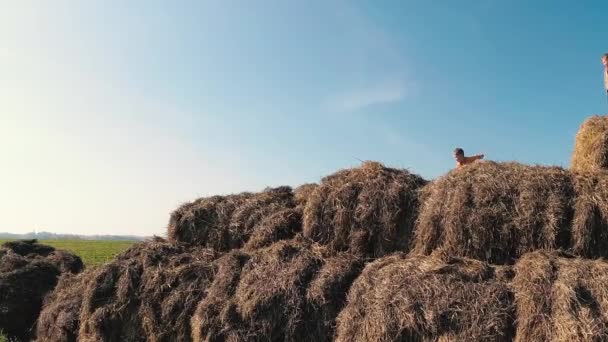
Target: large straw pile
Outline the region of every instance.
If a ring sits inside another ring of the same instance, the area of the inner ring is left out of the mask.
[[[35,239],[27,241],[17,241],[4,243],[0,249],[0,330],[10,337],[26,340],[32,336],[35,322],[40,312],[44,298],[56,285],[60,274],[64,272],[80,272],[83,266],[81,259],[64,251],[56,250],[52,247],[38,244]]]
[[[108,264],[75,276],[64,276],[56,290],[46,300],[37,327],[37,341],[420,341],[608,341],[608,262],[570,257],[574,255],[590,258],[608,257],[608,170],[608,118],[588,119],[577,136],[572,170],[553,167],[491,162],[477,163],[451,172],[428,184],[424,179],[405,170],[393,169],[373,161],[323,178],[319,184],[306,184],[295,189],[280,187],[260,192],[202,198],[184,205],[172,213],[168,227],[169,243],[158,239],[136,245]],[[49,280],[69,268],[70,255],[53,254],[40,246],[32,266],[14,252],[24,247],[16,244],[11,251],[0,249],[0,291],[5,275],[26,264],[35,273],[55,265]],[[18,276],[21,285],[30,282],[28,276]],[[0,309],[0,323],[7,318]]]
[[[431,257],[406,258],[402,253],[392,256],[382,258],[368,265],[354,283],[348,295],[348,304],[339,316],[336,341],[344,342],[365,341],[511,341],[514,331],[514,315],[512,296],[507,285],[508,273],[505,269],[496,268],[482,262],[470,259],[450,259],[445,261]]]
[[[311,193],[305,208],[303,225],[304,235],[322,244],[326,244],[332,251],[349,251],[359,255],[379,257],[399,250],[404,251],[408,249],[418,211],[419,203],[418,193],[420,188],[427,183],[424,179],[405,170],[388,168],[377,162],[365,162],[361,167],[344,170],[323,178],[319,186]]]
[[[241,341],[245,340],[272,341],[331,341],[336,316],[343,305],[348,288],[361,269],[362,260],[348,254],[326,256],[324,248],[300,237],[292,240],[278,242],[269,247],[250,254],[238,251],[227,254],[218,261],[219,267],[218,272],[206,298],[202,300],[192,320],[193,337],[195,341]]]
[[[168,230],[169,239],[174,242],[181,242],[199,246],[213,248],[219,251],[228,251],[232,249],[242,247],[248,240],[251,234],[255,231],[258,224],[269,216],[282,210],[295,207],[294,195],[290,187],[280,187],[257,193],[243,193],[235,195],[221,196],[215,196],[207,198],[201,198],[193,202],[183,205],[171,214]]]
[[[571,161],[571,169],[579,171],[589,171],[608,170],[608,116],[592,116],[582,124],[576,136],[574,149]]]
[[[516,275],[513,280],[517,309],[518,324],[516,341],[608,341],[608,263],[603,260],[589,260],[567,257],[554,252],[536,252],[526,255],[515,265]]]

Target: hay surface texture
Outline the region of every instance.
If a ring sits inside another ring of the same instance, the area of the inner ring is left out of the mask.
[[[362,261],[352,255],[344,254],[329,257],[325,257],[323,248],[305,239],[298,238],[291,240],[278,242],[267,248],[248,254],[242,251],[233,251],[218,260],[218,272],[206,298],[200,304],[192,320],[193,337],[195,341],[331,341],[334,334],[335,318],[344,304],[346,294],[351,283],[358,274],[362,266]]]
[[[265,190],[259,193],[246,193],[224,196],[215,196],[207,198],[201,198],[191,203],[187,203],[176,210],[171,214],[168,230],[169,240],[176,242],[182,242],[200,246],[212,248],[219,251],[228,251],[235,248],[240,248],[245,244],[260,222],[269,216],[282,210],[292,208],[296,205],[291,187],[279,187]]]
[[[608,172],[596,172],[574,173],[573,176],[576,193],[576,197],[574,207],[574,219],[572,223],[572,247],[570,252],[574,254],[590,258],[603,257],[608,257]]]
[[[52,293],[45,298],[43,309],[38,319],[36,326],[36,342],[42,342],[50,341],[57,342],[76,342],[78,333],[80,309],[81,309],[85,282],[83,278],[87,277],[90,271],[86,271],[77,275],[67,274],[61,277],[56,287]]]
[[[516,275],[512,281],[517,305],[517,314],[518,320],[516,341],[608,341],[608,294],[607,290],[608,278],[608,263],[603,260],[589,260],[565,257],[553,252],[534,252],[523,257],[515,266]]]
[[[297,206],[305,207],[306,203],[307,203],[310,196],[318,186],[318,184],[314,183],[309,183],[301,185],[294,189],[294,196]]]
[[[64,251],[56,250],[52,247],[39,244],[34,240],[6,242],[0,249],[0,329],[5,335],[23,340],[27,340],[33,335],[35,322],[40,312],[44,298],[55,286],[61,273],[70,271],[77,272],[82,270],[82,262],[79,258]]]
[[[510,263],[526,252],[541,249],[569,248],[571,244],[571,228],[574,212],[573,206],[575,194],[574,186],[569,172],[557,167],[530,166],[514,163],[483,162],[474,164],[461,169],[454,170],[430,184],[425,190],[425,200],[420,213],[413,250],[414,254],[427,254],[437,252],[443,255],[470,257],[499,264]]]
[[[571,169],[579,171],[589,171],[608,170],[608,116],[592,116],[581,125],[575,139],[575,144],[571,162]]]
[[[294,237],[299,232],[302,230],[302,209],[300,207],[281,210],[265,218],[259,223],[247,242],[244,247],[244,249],[252,251],[260,248],[267,247],[280,240],[287,240]]]
[[[379,259],[368,265],[354,283],[348,295],[348,304],[339,315],[336,341],[344,342],[359,341],[512,341],[514,330],[513,299],[507,285],[507,272],[479,261],[468,259],[453,259],[444,261],[431,257],[406,258],[404,254],[400,254]]]
[[[304,211],[304,236],[327,246],[334,251],[348,251],[361,255],[377,257],[396,251],[408,251],[411,236],[419,208],[418,190],[427,183],[424,179],[405,170],[388,168],[377,162],[364,162],[361,167],[343,170],[322,179],[321,183],[310,195]]]
[[[137,244],[120,255],[113,261],[83,274],[74,280],[75,284],[62,286],[45,304],[44,311],[37,330],[40,342],[47,337],[52,340],[65,341],[73,341],[75,337],[79,341],[187,341],[191,340],[190,318],[200,300],[206,295],[206,290],[213,277],[214,272],[212,264],[218,255],[210,249],[192,249],[182,244],[170,244],[158,239]],[[77,318],[73,313],[78,312]]]

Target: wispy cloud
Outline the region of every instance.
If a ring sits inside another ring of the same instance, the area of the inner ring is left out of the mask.
[[[363,87],[346,92],[329,99],[327,107],[332,111],[349,112],[356,111],[370,106],[396,103],[402,101],[410,92],[411,88],[406,85],[405,82],[400,81],[398,82],[384,82],[372,85],[368,87]]]

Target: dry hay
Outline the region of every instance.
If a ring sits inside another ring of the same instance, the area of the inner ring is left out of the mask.
[[[420,257],[406,258],[405,254],[398,254],[379,259],[367,266],[353,284],[348,295],[348,303],[339,315],[336,340],[340,342],[367,341],[511,341],[514,334],[514,308],[512,295],[508,287],[508,267],[494,267],[480,261],[454,258],[442,260],[434,257]]]
[[[286,240],[293,237],[302,230],[302,212],[301,208],[289,208],[277,212],[265,218],[260,222],[243,248],[247,250],[253,250],[269,246],[273,243],[282,240]]]
[[[32,335],[35,322],[40,312],[44,298],[56,285],[60,274],[64,272],[78,272],[82,270],[82,262],[79,258],[64,251],[56,250],[52,247],[39,244],[35,240],[5,242],[0,249],[0,329],[5,335],[23,340],[29,339]]]
[[[574,216],[573,202],[575,195],[575,189],[569,172],[558,167],[532,166],[515,163],[505,163],[485,162],[475,164],[453,171],[431,183],[424,191],[425,200],[420,213],[414,240],[413,254],[429,254],[434,251],[443,255],[461,256],[474,258],[500,264],[511,263],[524,253],[538,249],[568,248],[571,243],[570,227]]]
[[[158,239],[134,245],[111,262],[85,273],[74,280],[73,289],[66,286],[61,288],[46,302],[42,318],[38,326],[39,341],[49,336],[50,340],[73,341],[74,336],[79,341],[189,341],[191,337],[189,320],[199,301],[205,296],[207,287],[213,278],[213,262],[218,256],[216,252],[208,249],[192,249],[183,244],[171,244]],[[62,318],[62,322],[57,326],[49,323],[56,317]]]
[[[608,257],[608,172],[590,172],[586,173],[573,173],[573,179],[576,196],[574,207],[574,219],[572,223],[572,247],[570,251],[574,254],[591,258],[598,257]]]
[[[36,239],[29,239],[27,240],[22,240],[8,241],[2,244],[2,247],[22,256],[27,256],[29,255],[46,257],[56,249],[47,245],[39,244]]]
[[[361,255],[379,257],[392,252],[408,250],[411,237],[419,206],[418,190],[427,183],[424,179],[405,170],[388,168],[377,162],[364,162],[361,167],[343,170],[322,179],[321,183],[311,194],[304,210],[303,229],[304,235],[322,244],[326,244],[332,251],[348,251]]]
[[[244,193],[233,195],[202,198],[190,203],[183,205],[172,213],[168,228],[168,235],[170,240],[176,242],[182,242],[205,247],[213,248],[219,251],[226,251],[243,246],[255,230],[257,225],[265,218],[281,210],[295,207],[294,195],[290,187],[269,188],[259,193]]]
[[[192,319],[193,340],[198,341],[329,341],[333,338],[335,318],[343,305],[348,288],[362,267],[362,260],[352,255],[343,254],[327,257],[323,247],[301,237],[297,237],[292,240],[278,242],[267,248],[258,250],[249,254],[243,251],[233,251],[218,260],[218,272],[206,298],[199,305]]]
[[[85,282],[83,278],[88,277],[89,271],[75,275],[67,274],[61,277],[55,289],[44,301],[44,305],[37,322],[36,329],[36,341],[41,342],[51,341],[56,342],[77,342],[80,310],[82,306],[82,302]]]
[[[181,245],[173,245],[162,242],[146,242],[132,247],[114,261],[101,267],[93,273],[86,285],[80,318],[79,340],[84,341],[188,341],[191,337],[189,322],[190,317],[206,290],[213,276],[212,261],[218,256],[212,250],[200,249],[192,251]]]
[[[585,120],[580,127],[575,139],[575,144],[571,162],[571,169],[579,171],[591,171],[604,170],[608,169],[608,116],[593,116]]]
[[[517,307],[518,323],[516,341],[608,341],[608,293],[605,288],[608,281],[608,263],[603,260],[592,260],[569,257],[559,253],[539,251],[524,256],[515,266],[515,275],[513,285]]]
[[[318,186],[318,184],[314,183],[309,183],[301,185],[294,189],[294,198],[297,205],[303,208],[306,204],[307,203],[310,196]]]
[[[47,260],[52,263],[58,266],[61,273],[71,273],[75,274],[81,272],[84,268],[84,264],[81,258],[69,252],[62,250],[55,250],[47,256]]]

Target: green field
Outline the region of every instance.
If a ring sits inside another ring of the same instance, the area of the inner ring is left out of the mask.
[[[52,246],[58,249],[68,250],[81,257],[86,266],[94,266],[102,264],[113,259],[115,255],[120,253],[135,243],[135,241],[109,241],[87,240],[40,240],[39,243],[40,243]],[[7,241],[0,239],[0,243]]]

